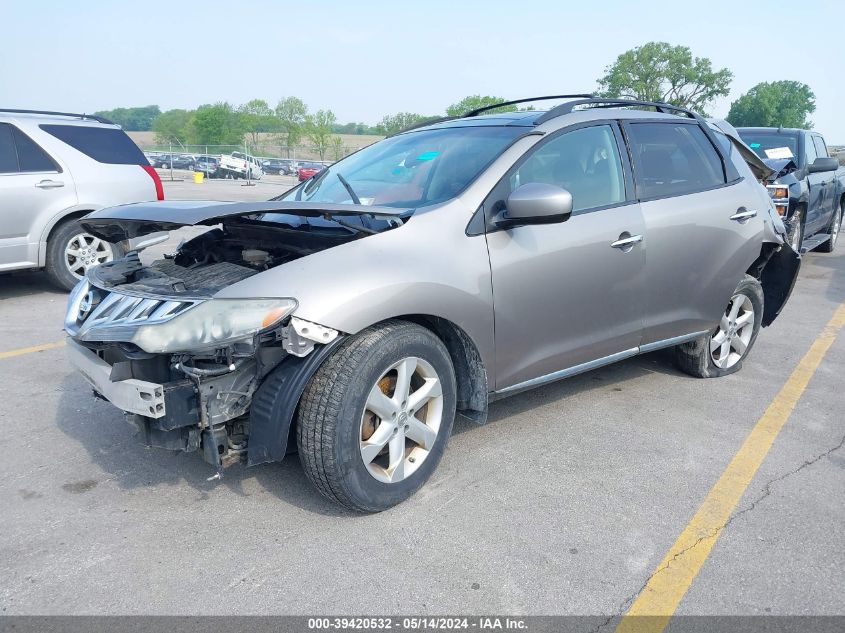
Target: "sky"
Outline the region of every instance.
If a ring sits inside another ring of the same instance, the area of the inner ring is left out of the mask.
[[[596,81],[621,52],[653,40],[689,46],[695,56],[710,58],[715,68],[728,67],[734,74],[730,96],[709,106],[710,114],[725,117],[732,101],[759,82],[789,79],[804,82],[815,92],[817,109],[810,119],[831,145],[845,145],[844,82],[845,58],[845,1],[784,2],[779,0],[691,3],[618,0],[547,1],[346,1],[334,0],[269,2],[264,0],[178,2],[28,1],[0,0],[0,19],[4,24],[0,62],[0,107],[84,112],[156,104],[163,110],[226,101],[236,105],[258,97],[273,105],[286,95],[302,98],[312,111],[331,108],[339,122],[377,123],[384,115],[404,111],[436,115],[468,94],[489,94],[509,98],[596,90]]]

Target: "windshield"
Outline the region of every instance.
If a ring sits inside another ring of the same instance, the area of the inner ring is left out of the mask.
[[[327,168],[286,195],[283,199],[288,201],[327,202],[353,205],[357,199],[363,205],[374,205],[401,208],[414,208],[448,200],[464,190],[512,141],[526,131],[520,127],[497,126],[493,127],[467,127],[426,130],[396,136],[374,144]]]
[[[739,134],[743,141],[762,159],[773,158],[790,158],[798,155],[797,143],[798,141],[797,136],[784,133],[743,131],[739,130]]]

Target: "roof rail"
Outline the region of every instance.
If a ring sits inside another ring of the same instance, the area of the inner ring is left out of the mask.
[[[568,102],[560,105],[550,110],[536,120],[534,125],[539,125],[556,117],[571,113],[575,107],[583,105],[592,105],[603,108],[631,106],[653,107],[661,113],[676,112],[684,114],[693,119],[702,120],[701,116],[688,109],[659,101],[645,101],[632,99],[616,98],[592,97]]]
[[[502,107],[524,103],[545,100],[573,98],[594,98],[594,95],[586,93],[584,94],[576,94],[554,95],[526,98],[502,102],[481,107],[464,113],[461,117],[472,117],[484,112]]]
[[[0,108],[0,113],[25,114],[35,114],[55,116],[63,116],[75,118],[93,120],[105,124],[114,124],[113,122],[103,117],[95,115],[50,111],[46,111],[23,109],[12,109]]]

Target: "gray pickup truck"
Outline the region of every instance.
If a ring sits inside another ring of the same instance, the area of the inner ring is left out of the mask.
[[[738,128],[739,135],[775,172],[770,178],[767,186],[778,213],[783,217],[788,230],[790,244],[797,252],[806,252],[818,248],[824,252],[832,252],[835,247],[845,206],[845,167],[840,167],[836,158],[830,157],[823,137],[815,132],[799,129],[777,128]]]

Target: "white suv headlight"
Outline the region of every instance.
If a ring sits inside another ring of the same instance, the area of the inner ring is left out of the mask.
[[[211,299],[189,309],[164,323],[139,326],[130,341],[148,353],[165,353],[207,350],[251,337],[261,330],[271,327],[292,312],[297,305],[295,299]]]

